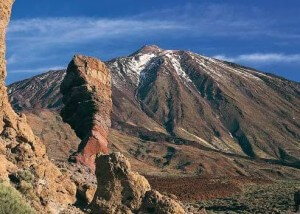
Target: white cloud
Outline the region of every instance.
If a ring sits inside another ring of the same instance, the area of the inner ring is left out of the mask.
[[[66,69],[66,67],[62,66],[50,66],[48,67],[42,67],[38,68],[26,69],[12,70],[8,73],[12,74],[29,73],[40,73],[49,71],[54,70],[59,70]]]
[[[8,41],[17,41],[21,40],[24,42],[34,42],[34,45],[44,44],[42,45],[57,43],[80,43],[96,39],[105,39],[113,37],[118,37],[134,35],[138,34],[151,33],[153,34],[158,32],[176,30],[183,30],[185,27],[176,23],[171,21],[149,20],[118,19],[86,18],[80,18],[71,17],[67,18],[46,18],[42,19],[40,18],[34,19],[16,20],[11,22],[8,29],[8,36],[7,34]]]
[[[120,43],[124,41],[133,41],[137,38],[150,38],[157,35],[161,35],[165,33],[171,34],[185,29],[185,26],[172,21],[162,21],[153,19],[149,20],[128,18],[129,19],[109,19],[85,17],[62,17],[60,18],[42,18],[28,19],[12,20],[9,26],[7,34],[7,61],[9,68],[9,72],[15,70],[24,70],[18,68],[29,67],[42,67],[50,62],[54,64],[58,64],[66,63],[75,54],[84,50],[84,54],[90,55],[92,51],[96,46],[101,48],[111,44],[115,45],[116,41]],[[104,49],[108,54],[114,50]],[[29,72],[30,70],[24,72]]]
[[[234,58],[228,57],[223,54],[219,54],[221,55],[216,55],[212,56],[213,58],[225,61],[231,62],[235,62],[237,60]]]
[[[79,17],[57,17],[28,19],[12,20],[9,26],[7,38],[9,43],[12,44],[10,48],[33,50],[61,44],[65,45],[70,44],[86,43],[95,40],[110,41],[115,38],[120,39],[127,37],[148,37],[166,34],[173,38],[181,36],[186,38],[203,36],[210,37],[227,37],[252,38],[260,35],[276,37],[283,37],[292,35],[287,35],[283,32],[279,33],[274,31],[271,27],[274,21],[264,17],[252,8],[243,9],[234,7],[226,4],[201,4],[199,5],[187,4],[180,7],[178,7],[149,12],[130,17],[106,19],[108,18]],[[296,34],[292,36],[300,36]]]
[[[300,63],[300,54],[291,54],[271,53],[253,53],[251,54],[244,54],[232,57],[232,56],[221,55],[217,55],[213,56],[214,58],[226,61],[244,63],[252,63],[261,64],[280,63]]]

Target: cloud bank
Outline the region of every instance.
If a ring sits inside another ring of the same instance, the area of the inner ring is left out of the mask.
[[[80,18],[72,17],[68,17],[64,18],[53,18],[16,20],[12,21],[8,29],[8,41],[17,41],[21,40],[24,42],[35,42],[35,44],[42,44],[44,45],[56,43],[81,43],[97,39],[105,39],[115,37],[127,36],[145,33],[153,33],[160,31],[185,30],[185,27],[175,22],[170,21],[150,20],[117,19],[101,19],[84,17]]]
[[[271,53],[253,53],[251,54],[243,54],[238,56],[232,57],[224,55],[217,55],[213,56],[214,58],[226,61],[242,63],[250,63],[261,64],[280,63],[300,63],[300,54],[291,54]]]

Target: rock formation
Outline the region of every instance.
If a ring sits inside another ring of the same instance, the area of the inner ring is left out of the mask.
[[[13,0],[1,0],[0,3],[0,161],[0,175],[3,180],[11,181],[25,196],[31,203],[34,208],[40,211],[44,210],[48,212],[56,212],[62,205],[73,203],[75,200],[76,187],[66,174],[62,174],[57,167],[48,160],[45,147],[33,133],[27,123],[25,115],[17,115],[13,110],[8,100],[7,93],[4,80],[6,76],[5,47],[5,32],[10,17]]]
[[[78,137],[82,140],[79,146],[78,152],[76,155],[76,160],[81,163],[88,166],[94,170],[95,168],[95,158],[98,153],[107,153],[108,149],[107,144],[108,130],[111,124],[110,116],[112,108],[111,91],[111,78],[110,73],[104,63],[94,58],[76,55],[70,63],[67,70],[67,74],[61,86],[61,91],[63,95],[63,101],[65,105],[61,112],[61,114],[65,122],[69,123],[76,133]]]
[[[185,213],[182,207],[178,203],[166,196],[164,196],[157,192],[152,190],[146,178],[136,173],[131,171],[131,166],[128,160],[120,153],[113,153],[109,155],[99,155],[96,160],[96,174],[98,183],[98,187],[94,198],[90,206],[92,213],[101,213],[105,214],[114,213],[153,213],[176,214]]]
[[[165,214],[184,214],[185,212],[183,208],[176,202],[172,199],[159,193],[158,191],[152,190],[147,192],[146,191],[145,197],[143,201],[140,213],[146,213]]]

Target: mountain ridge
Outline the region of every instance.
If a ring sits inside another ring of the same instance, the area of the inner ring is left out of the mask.
[[[300,105],[300,87],[298,83],[256,71],[252,69],[232,63],[207,57],[187,51],[175,50],[165,50],[153,45],[143,47],[127,57],[121,57],[105,62],[111,71],[113,86],[113,102],[112,125],[115,134],[139,140],[140,147],[142,142],[168,142],[175,145],[188,144],[196,148],[208,148],[212,150],[246,157],[278,161],[288,165],[298,163],[299,159],[299,136],[298,132],[300,125],[297,121],[300,114],[296,107]],[[53,105],[47,97],[32,99],[28,98],[26,93],[19,98],[20,90],[25,83],[20,82],[8,86],[11,102],[16,110],[27,111],[35,108],[35,106],[56,111],[60,109],[60,105]],[[170,166],[176,155],[172,154],[173,146],[163,147],[166,152],[165,157],[158,157],[154,154],[150,155],[141,151],[138,146],[128,153],[136,159],[147,162],[151,159],[152,165],[161,167],[159,163],[154,162],[156,158],[163,160],[166,167]],[[48,95],[59,100],[61,96],[58,91],[48,90]],[[177,164],[185,158],[189,162],[193,163],[196,157],[188,157],[180,157]],[[55,88],[59,86],[60,81],[55,81]],[[60,71],[60,77],[65,71]],[[27,100],[27,104],[21,98]]]

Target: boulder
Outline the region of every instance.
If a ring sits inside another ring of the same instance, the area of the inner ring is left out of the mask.
[[[158,191],[153,190],[146,192],[139,214],[146,214],[150,213],[157,214],[184,214],[185,212],[181,205],[174,200],[168,197],[161,194]]]
[[[151,213],[175,213],[179,213],[177,214],[185,213],[182,207],[174,200],[157,192],[152,190],[149,183],[146,178],[131,170],[131,166],[128,160],[120,153],[113,153],[109,155],[99,155],[96,160],[96,164],[97,190],[93,200],[89,207],[94,214],[127,213]]]
[[[129,161],[120,153],[113,153],[110,155],[99,155],[96,161],[97,168],[96,169],[96,174],[98,186],[95,196],[91,205],[92,213],[131,213],[131,211],[136,211],[140,208],[144,196],[147,191],[150,190],[150,185],[146,179],[142,176],[137,173],[131,171],[131,167]]]
[[[85,183],[81,184],[79,184],[77,190],[77,196],[81,201],[85,206],[91,203],[94,197],[96,191],[96,187],[93,185]]]

